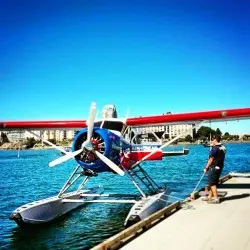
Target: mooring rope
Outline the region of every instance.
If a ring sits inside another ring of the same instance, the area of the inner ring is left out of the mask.
[[[170,198],[175,199],[179,201],[180,201],[181,207],[184,209],[194,209],[194,206],[193,206],[189,204],[190,200],[190,197],[185,198],[185,199],[174,196],[167,194],[164,195]],[[192,193],[191,192],[191,197],[193,193],[194,194],[198,187],[201,181],[205,175],[205,173],[203,173],[197,184],[194,189]],[[161,198],[157,198],[152,196],[151,197],[157,200],[159,200],[163,201],[167,203],[169,201]]]
[[[191,194],[195,193],[195,192],[199,185],[201,181],[205,175],[205,173],[203,173],[201,177],[196,186]]]
[[[165,196],[175,199],[179,201],[180,201],[180,206],[184,209],[194,209],[194,207],[193,206],[189,204],[189,201],[186,197],[185,199],[170,195],[166,194],[165,195]],[[160,200],[166,202],[166,203],[169,201],[161,198],[157,198],[152,196],[151,197],[156,200]]]

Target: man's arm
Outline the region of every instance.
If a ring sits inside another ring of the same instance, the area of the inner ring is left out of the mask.
[[[205,175],[206,171],[207,172],[211,165],[214,159],[213,157],[210,157],[206,165],[206,166],[203,171]]]

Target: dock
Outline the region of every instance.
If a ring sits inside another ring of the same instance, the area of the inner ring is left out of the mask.
[[[194,250],[233,250],[237,249],[242,250],[250,250],[250,175],[246,174],[230,174],[220,179],[221,183],[218,190],[221,197],[221,203],[217,204],[207,204],[207,202],[203,201],[201,196],[206,194],[203,188],[196,193],[196,199],[188,202],[184,206],[179,202],[174,203],[143,220],[128,228],[93,248],[93,250],[102,249],[112,249],[135,250],[139,249],[170,250],[187,249]]]

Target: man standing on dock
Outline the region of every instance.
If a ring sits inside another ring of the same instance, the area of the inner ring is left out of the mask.
[[[221,139],[220,135],[216,135],[212,137],[212,148],[210,152],[208,161],[205,168],[204,169],[204,174],[209,170],[208,180],[208,184],[210,188],[208,198],[204,200],[206,200],[211,204],[216,204],[220,202],[218,196],[217,188],[219,181],[220,176],[224,166],[224,162],[226,150],[225,146],[224,146],[220,143]],[[211,198],[215,197],[214,198],[214,199]]]

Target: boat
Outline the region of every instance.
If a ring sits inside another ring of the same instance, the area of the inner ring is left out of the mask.
[[[212,143],[212,136],[210,132],[209,138],[209,142],[206,141],[206,142],[202,144],[204,147],[212,147],[211,141]]]
[[[62,147],[67,153],[70,152],[72,152],[72,150],[71,146],[65,146],[63,147]],[[64,154],[66,153],[61,152],[61,154],[65,155]]]

